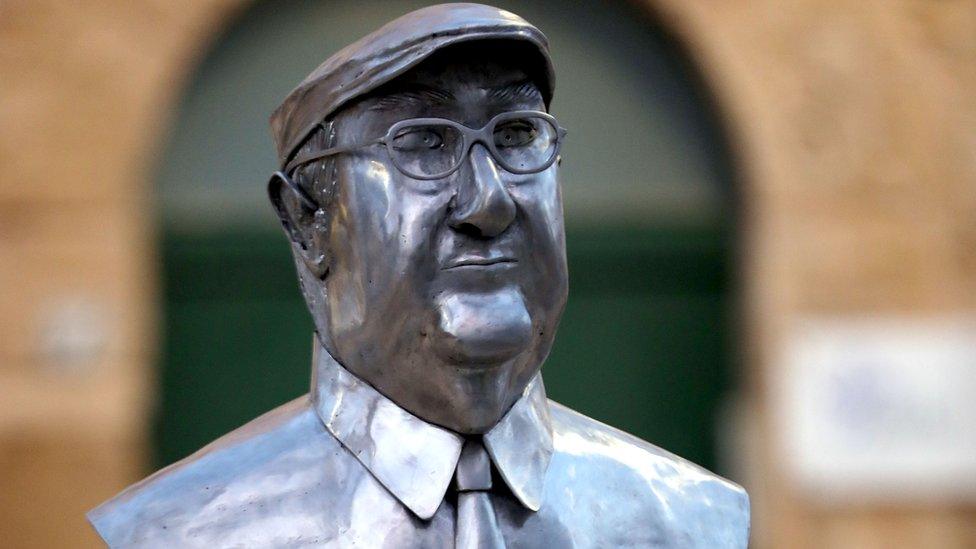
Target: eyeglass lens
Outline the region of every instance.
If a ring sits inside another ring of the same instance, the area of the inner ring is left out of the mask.
[[[498,160],[508,169],[515,172],[530,172],[541,168],[549,162],[555,154],[557,139],[557,130],[547,119],[533,117],[525,117],[498,122],[495,127],[493,133],[493,139]]]
[[[462,163],[465,150],[465,137],[458,128],[448,123],[419,123],[403,125],[391,139],[390,149],[397,167],[409,176],[424,178],[446,174]],[[490,151],[503,168],[516,173],[528,173],[543,169],[552,159],[556,152],[558,132],[549,120],[539,117],[526,116],[498,121],[492,129]]]
[[[429,176],[443,173],[452,169],[461,155],[464,144],[463,136],[457,128],[446,124],[410,124],[399,129],[393,138],[390,148],[396,166],[408,176]]]

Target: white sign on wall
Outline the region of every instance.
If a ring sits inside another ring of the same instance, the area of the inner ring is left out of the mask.
[[[823,318],[796,322],[774,376],[774,419],[788,470],[807,495],[838,502],[937,500],[976,500],[976,323],[973,319]]]

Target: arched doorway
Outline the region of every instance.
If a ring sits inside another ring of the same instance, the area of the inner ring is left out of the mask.
[[[550,38],[557,70],[557,94],[551,110],[570,131],[563,169],[571,280],[570,301],[545,372],[550,397],[704,465],[716,468],[716,412],[730,381],[729,300],[732,173],[721,134],[702,91],[679,48],[639,8],[628,3],[593,0],[571,3],[538,1],[496,2],[536,23]],[[298,292],[289,253],[264,196],[263,183],[275,164],[266,117],[293,85],[332,52],[392,18],[425,3],[412,1],[374,2],[292,0],[286,3],[263,1],[244,11],[217,43],[190,82],[159,166],[158,186],[161,209],[164,335],[161,368],[161,403],[155,438],[159,464],[171,462],[253,417],[307,390],[311,325]]]

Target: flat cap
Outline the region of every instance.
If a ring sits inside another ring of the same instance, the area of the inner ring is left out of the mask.
[[[315,127],[348,102],[373,90],[409,70],[441,48],[462,42],[490,39],[509,39],[525,41],[538,49],[543,66],[540,86],[546,105],[550,103],[554,88],[554,72],[548,50],[548,41],[541,31],[517,15],[495,7],[469,3],[451,3],[432,6],[408,13],[344,48],[325,61],[288,95],[271,116],[271,128],[275,139],[280,167],[284,165]]]

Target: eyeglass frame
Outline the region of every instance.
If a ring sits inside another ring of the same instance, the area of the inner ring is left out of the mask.
[[[352,144],[333,147],[297,156],[287,163],[284,169],[273,174],[270,183],[277,179],[285,183],[294,190],[305,207],[312,211],[318,208],[317,202],[288,176],[294,169],[305,164],[331,156],[352,152],[359,149],[379,144],[384,144],[391,160],[398,171],[411,178],[421,180],[433,180],[446,178],[458,170],[474,145],[479,142],[485,145],[494,160],[504,169],[514,174],[522,175],[543,172],[559,159],[559,152],[567,130],[559,125],[555,117],[545,112],[532,110],[519,110],[500,113],[491,119],[481,129],[474,129],[452,120],[440,118],[414,118],[402,120],[393,124],[382,137],[365,143]],[[398,132],[404,127],[423,124],[442,124],[455,128],[462,135],[463,143],[459,159],[455,166],[441,173],[419,177],[406,171],[399,166],[392,148]],[[492,137],[495,127],[501,122],[526,117],[541,118],[551,124],[556,131],[555,147],[549,159],[540,166],[532,169],[517,169],[501,158]]]
[[[453,120],[441,118],[414,118],[398,121],[391,126],[384,136],[369,142],[339,146],[300,155],[288,162],[283,171],[287,173],[304,164],[330,156],[346,153],[377,144],[385,145],[397,169],[409,177],[422,180],[433,180],[445,178],[458,170],[474,144],[480,142],[487,146],[493,157],[507,171],[516,174],[527,174],[542,172],[554,163],[558,156],[562,141],[568,131],[561,127],[553,116],[542,111],[526,110],[501,112],[479,129],[471,128]],[[464,137],[464,145],[456,165],[448,170],[435,174],[418,176],[405,171],[397,164],[393,150],[393,142],[399,131],[405,127],[424,124],[435,125],[445,125],[455,128]],[[541,167],[525,170],[516,168],[501,158],[491,137],[496,126],[501,122],[526,117],[541,118],[549,123],[556,131],[556,145],[550,158]]]

